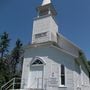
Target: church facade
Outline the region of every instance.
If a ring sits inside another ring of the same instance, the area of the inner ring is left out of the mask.
[[[23,69],[22,74],[21,89],[28,90],[89,90],[90,88],[90,76],[89,74],[90,70],[89,70],[87,62],[86,62],[84,54],[80,48],[79,48],[66,38],[58,32],[58,26],[56,22],[55,17],[57,14],[57,13],[53,5],[50,0],[43,0],[43,4],[38,7],[37,6],[37,11],[38,15],[37,16],[34,20],[33,24],[32,39],[32,44],[24,47],[25,52],[24,55]]]

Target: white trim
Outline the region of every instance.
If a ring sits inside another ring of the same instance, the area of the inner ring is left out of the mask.
[[[59,85],[59,88],[67,88],[67,86],[63,85]]]
[[[37,66],[44,66],[44,64],[35,64],[37,65],[32,65],[32,67]]]
[[[80,64],[81,75],[80,73],[81,81],[81,85],[84,85],[83,73],[83,70]]]

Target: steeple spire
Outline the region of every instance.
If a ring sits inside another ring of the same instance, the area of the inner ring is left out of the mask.
[[[43,0],[42,5],[43,6],[44,5],[52,3],[51,2],[51,0]]]

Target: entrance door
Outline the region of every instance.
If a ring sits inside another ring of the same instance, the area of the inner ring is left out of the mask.
[[[30,88],[35,88],[42,89],[43,87],[43,66],[32,66],[30,69],[30,73],[31,71],[30,76]]]

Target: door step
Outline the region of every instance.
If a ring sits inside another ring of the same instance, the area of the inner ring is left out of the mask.
[[[9,89],[12,90],[45,90],[43,89],[39,89],[35,88],[31,88],[29,89]]]
[[[42,89],[32,88],[29,90],[45,90],[43,89]]]

